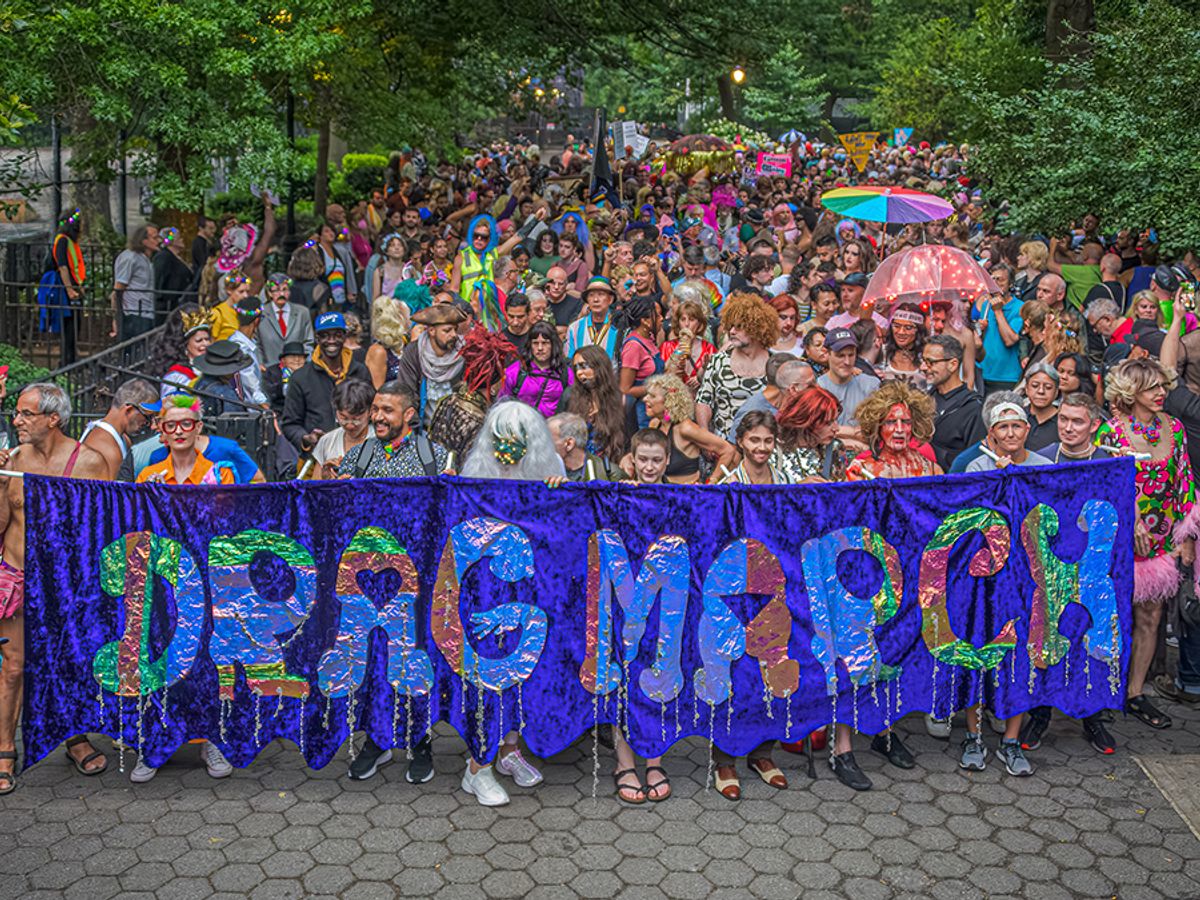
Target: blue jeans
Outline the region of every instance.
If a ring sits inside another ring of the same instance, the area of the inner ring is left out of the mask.
[[[1179,625],[1180,631],[1178,642],[1179,660],[1176,681],[1178,687],[1185,693],[1200,696],[1200,628],[1189,627],[1181,618]]]

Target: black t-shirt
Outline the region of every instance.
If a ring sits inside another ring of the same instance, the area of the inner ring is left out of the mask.
[[[506,326],[502,331],[503,336],[517,349],[519,353],[524,351],[529,338],[529,330],[519,335],[511,333]]]
[[[1106,281],[1092,286],[1085,298],[1084,309],[1096,299],[1111,299],[1116,303],[1120,312],[1124,313],[1128,302],[1127,289],[1120,281]]]
[[[583,301],[581,297],[573,297],[568,295],[559,303],[549,302],[549,308],[554,317],[556,325],[565,326],[575,321],[579,316],[583,308]]]
[[[202,271],[211,252],[211,246],[205,237],[197,235],[193,241],[191,251],[192,265],[193,273]]]

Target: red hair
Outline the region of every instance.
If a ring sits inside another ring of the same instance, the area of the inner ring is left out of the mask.
[[[779,313],[783,313],[790,308],[798,318],[799,310],[798,304],[794,296],[786,292],[777,295],[767,302]]]
[[[778,412],[776,417],[780,430],[780,440],[785,449],[793,449],[799,446],[813,446],[815,432],[836,420],[841,411],[841,404],[833,394],[821,387],[812,386],[797,394],[790,395]]]

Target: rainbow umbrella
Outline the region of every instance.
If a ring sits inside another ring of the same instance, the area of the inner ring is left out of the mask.
[[[955,211],[950,203],[935,195],[902,187],[882,186],[856,186],[836,189],[822,194],[821,205],[834,212],[851,218],[888,223],[914,223],[932,221],[947,218]]]

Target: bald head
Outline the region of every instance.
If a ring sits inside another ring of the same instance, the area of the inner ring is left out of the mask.
[[[1104,255],[1104,246],[1097,241],[1089,240],[1084,242],[1081,248],[1081,257],[1083,264],[1090,265],[1098,264]]]
[[[1037,288],[1036,299],[1052,307],[1060,307],[1066,295],[1066,284],[1062,277],[1056,274],[1047,272],[1043,274]]]
[[[1120,273],[1122,265],[1122,261],[1120,257],[1115,254],[1106,254],[1101,257],[1099,264],[1103,280],[1107,281],[1116,280]]]

